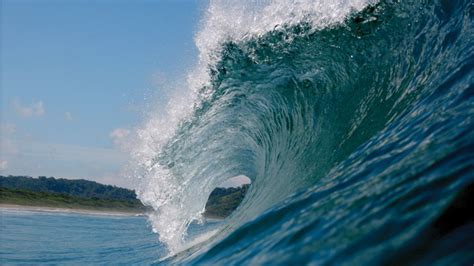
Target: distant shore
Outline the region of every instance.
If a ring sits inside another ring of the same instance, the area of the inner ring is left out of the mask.
[[[90,209],[72,208],[47,207],[41,206],[18,205],[14,204],[8,204],[0,203],[0,210],[3,209],[17,211],[43,212],[63,213],[86,214],[93,215],[116,216],[143,216],[146,214],[143,212],[121,211],[99,210]]]
[[[78,213],[114,215],[143,215],[153,209],[151,207],[143,205],[141,201],[137,199],[135,191],[123,188],[100,184],[92,181],[84,180],[75,180],[59,179],[51,177],[47,178],[42,176],[35,178],[24,176],[0,176],[0,208],[35,211]],[[220,188],[215,188],[210,195],[206,204],[203,216],[208,219],[220,220],[230,215],[238,206],[242,201],[250,185],[246,184],[240,187]]]

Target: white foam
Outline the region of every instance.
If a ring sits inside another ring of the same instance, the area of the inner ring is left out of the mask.
[[[340,23],[350,14],[354,12],[360,11],[368,5],[376,3],[377,0],[321,0],[317,1],[311,0],[248,1],[236,0],[217,0],[210,3],[203,21],[202,30],[196,35],[195,42],[200,52],[200,60],[202,65],[206,66],[215,63],[219,58],[219,54],[216,53],[223,42],[230,40],[238,42],[261,36],[273,30],[277,30],[287,26],[292,26],[302,22],[309,23],[315,31],[316,30]]]

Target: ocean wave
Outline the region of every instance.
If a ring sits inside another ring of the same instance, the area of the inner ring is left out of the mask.
[[[411,242],[441,211],[459,190],[473,181],[473,55],[473,5],[468,1],[342,1],[211,1],[195,40],[200,52],[199,64],[188,74],[187,87],[170,100],[165,117],[151,117],[140,130],[132,164],[140,181],[137,192],[141,200],[156,211],[149,216],[152,226],[172,254],[183,247],[187,228],[192,221],[200,220],[209,194],[217,185],[234,176],[245,175],[253,182],[242,204],[215,235],[199,246],[199,251],[171,258],[175,262],[216,263],[231,262],[272,263],[278,258],[278,262],[380,262]]]

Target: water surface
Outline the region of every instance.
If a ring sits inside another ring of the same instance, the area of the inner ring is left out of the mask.
[[[96,264],[121,265],[139,264],[148,265],[166,253],[164,247],[158,240],[157,235],[152,232],[144,216],[137,216],[89,215],[85,214],[40,212],[19,210],[0,209],[0,260],[1,264],[64,264],[81,265]]]

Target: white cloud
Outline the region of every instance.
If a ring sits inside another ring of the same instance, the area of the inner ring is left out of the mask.
[[[17,114],[23,117],[35,117],[33,116],[39,117],[44,115],[45,111],[44,106],[42,101],[39,101],[30,105],[25,106],[20,103],[16,101],[14,103],[14,107]]]
[[[250,184],[251,182],[250,178],[247,178],[249,177],[242,175],[237,176],[233,177],[218,185],[220,187],[237,187],[241,186],[245,184]]]
[[[68,121],[72,121],[73,119],[72,114],[69,112],[65,112],[65,114],[64,115],[66,120]]]
[[[16,126],[15,124],[5,123],[7,124],[0,124],[0,156],[4,156],[7,154],[13,154],[13,155],[17,153],[17,149],[16,147],[11,140],[11,139],[17,131]],[[4,162],[2,161],[0,160],[0,162]]]
[[[17,148],[17,153],[15,154],[1,150],[0,162],[7,161],[8,170],[8,174],[33,176],[34,177],[43,175],[74,179],[80,178],[98,181],[104,183],[115,184],[125,186],[130,182],[129,188],[132,184],[132,180],[128,180],[123,176],[119,175],[121,168],[127,161],[127,155],[114,149],[99,148],[64,144],[40,142],[27,140],[14,140],[13,143]],[[116,177],[108,173],[117,173]]]
[[[0,163],[0,171],[3,171],[7,169],[8,167],[8,161],[4,160],[1,160]]]
[[[108,172],[103,174],[103,175],[95,177],[94,178],[95,181],[104,184],[108,184],[115,185],[120,187],[131,188],[133,189],[135,186],[135,180],[122,174],[122,173],[118,171],[116,172]]]
[[[1,124],[0,127],[0,135],[5,136],[12,135],[16,133],[16,125],[14,124]]]
[[[116,128],[109,135],[113,142],[116,146],[122,149],[127,150],[130,144],[129,139],[131,131],[127,129],[123,128]]]
[[[3,156],[9,155],[13,156],[18,154],[18,149],[14,142],[7,138],[0,137],[0,155]]]

